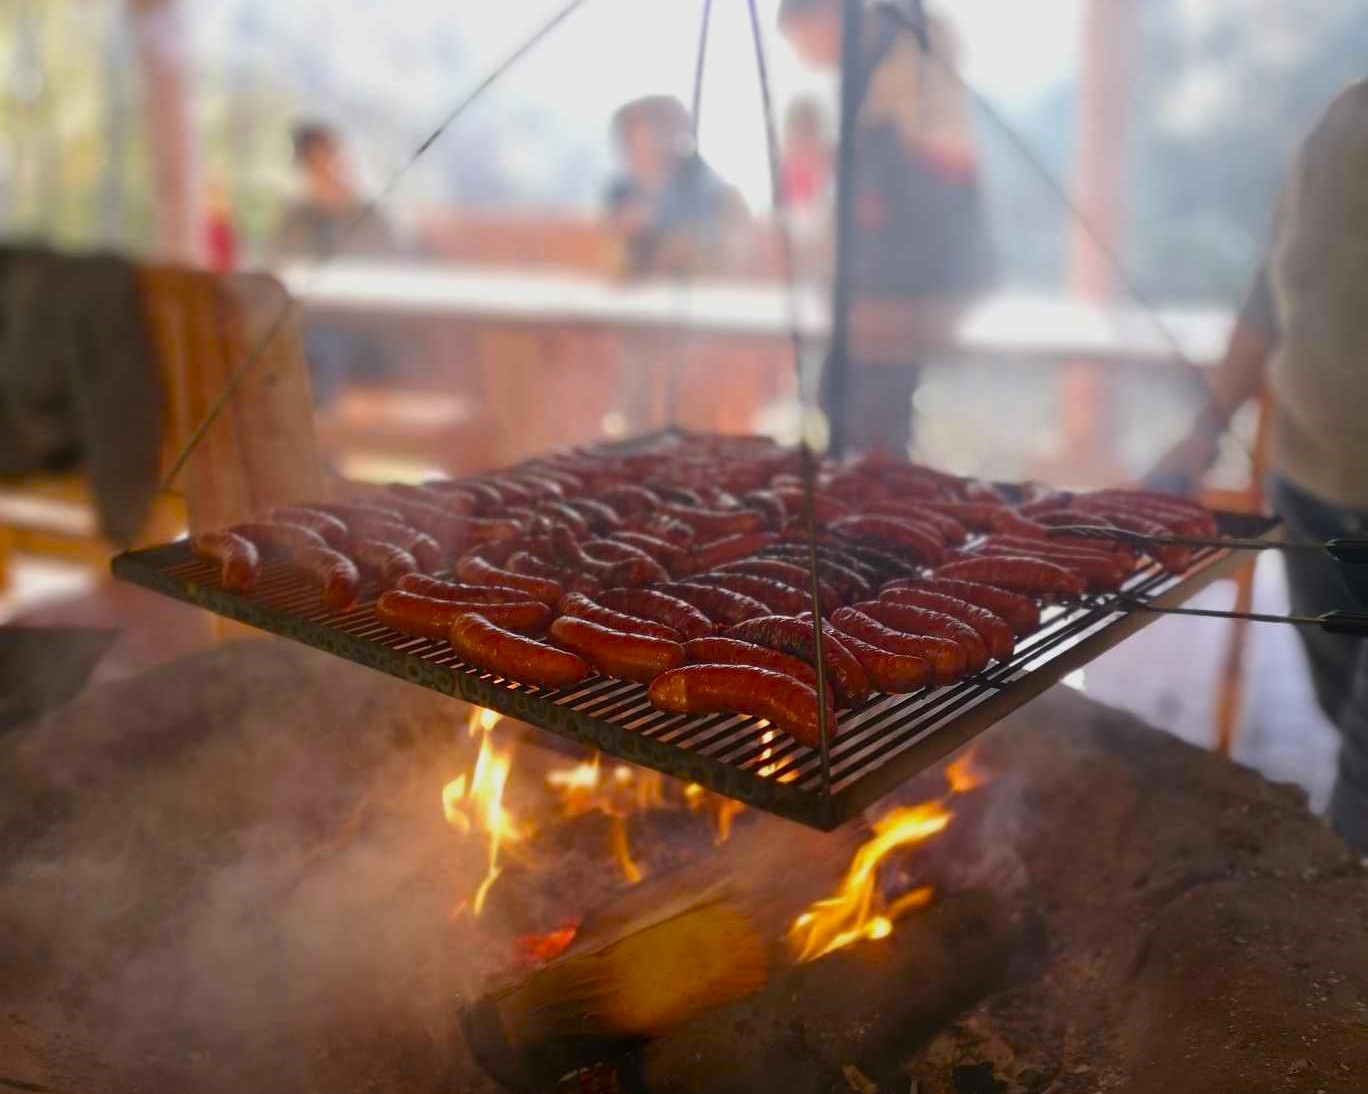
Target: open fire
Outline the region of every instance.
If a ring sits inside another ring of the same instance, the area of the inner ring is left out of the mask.
[[[528,862],[538,835],[552,826],[594,812],[609,818],[609,855],[618,874],[627,885],[636,885],[647,873],[632,853],[630,819],[654,811],[682,809],[711,817],[717,844],[729,839],[734,819],[746,809],[744,804],[712,793],[697,784],[677,784],[656,772],[626,764],[606,764],[599,753],[588,760],[546,772],[542,781],[548,798],[546,809],[531,817],[515,817],[505,802],[514,770],[515,745],[501,744],[494,732],[504,717],[493,710],[472,706],[468,720],[469,735],[480,740],[473,766],[441,787],[441,805],[448,824],[463,838],[481,838],[487,846],[485,874],[473,891],[458,897],[451,914],[480,916],[510,854]],[[544,960],[555,956],[573,940],[574,925],[564,926],[543,936],[528,936],[517,941],[521,956]]]
[[[942,798],[908,807],[897,807],[873,823],[873,837],[858,848],[835,895],[816,902],[795,919],[786,937],[797,962],[811,961],[863,939],[875,940],[887,937],[902,917],[929,904],[935,894],[932,885],[918,885],[892,898],[886,897],[880,884],[880,868],[894,852],[921,844],[943,831],[954,816],[947,803],[956,795],[977,788],[986,777],[974,767],[972,753],[948,765],[946,776],[949,788]]]
[[[647,873],[632,849],[631,819],[651,812],[678,809],[711,814],[717,843],[725,842],[745,805],[709,792],[696,784],[679,785],[655,772],[619,763],[610,765],[598,753],[588,760],[544,772],[540,779],[547,805],[534,817],[515,817],[505,802],[514,769],[514,745],[496,739],[502,716],[490,709],[471,708],[467,730],[480,741],[473,767],[450,781],[442,788],[442,805],[448,823],[464,838],[481,838],[487,846],[485,874],[473,891],[458,898],[452,914],[480,917],[510,855],[527,863],[538,836],[554,826],[588,814],[600,814],[610,821],[606,855],[624,884],[637,885]],[[947,790],[939,799],[894,808],[872,823],[870,838],[856,849],[835,892],[808,905],[788,926],[783,942],[793,963],[807,963],[860,941],[886,938],[904,916],[933,902],[933,885],[918,882],[891,894],[886,889],[885,866],[944,831],[953,819],[952,799],[981,785],[986,780],[969,754],[946,767]],[[572,944],[579,921],[568,920],[546,933],[521,936],[513,941],[519,962],[536,964],[556,958]]]

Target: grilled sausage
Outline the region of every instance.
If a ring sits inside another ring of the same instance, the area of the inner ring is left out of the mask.
[[[799,591],[806,597],[810,597],[811,575],[799,564],[779,559],[758,558],[729,563],[717,568],[717,573],[737,573],[763,578]],[[817,580],[818,597],[823,615],[828,614],[842,603],[842,597],[833,586],[819,576]]]
[[[685,563],[679,571],[680,575],[690,575],[702,573],[721,565],[748,557],[777,542],[777,535],[766,532],[749,532],[727,536],[690,549]]]
[[[399,511],[377,502],[366,501],[350,503],[314,503],[310,508],[335,517],[350,525],[353,520],[364,519],[384,520],[396,523],[403,523],[403,516]]]
[[[692,604],[677,597],[653,589],[619,588],[606,590],[595,600],[606,608],[659,623],[671,628],[687,639],[709,636],[715,633],[716,627],[706,615]]]
[[[779,672],[794,678],[816,690],[818,678],[812,666],[787,653],[735,639],[722,637],[708,637],[687,641],[684,646],[687,659],[692,663],[746,664]]]
[[[659,505],[661,499],[652,491],[642,486],[626,483],[619,483],[605,489],[599,495],[599,499],[618,513],[629,518],[645,512],[654,511]]]
[[[973,555],[984,557],[1031,557],[1054,563],[1080,576],[1089,588],[1098,591],[1118,590],[1133,569],[1124,557],[1098,552],[1084,552],[1046,544],[1040,547],[995,542],[991,539],[973,548]]]
[[[523,574],[496,566],[479,556],[466,556],[458,565],[457,573],[463,580],[474,584],[497,586],[514,589],[527,593],[531,598],[550,605],[558,603],[564,593],[562,586],[553,580]]]
[[[525,684],[551,688],[562,688],[579,682],[591,674],[590,665],[577,655],[500,627],[478,614],[467,613],[458,616],[452,623],[448,635],[450,643],[461,658],[476,667]]]
[[[559,644],[584,658],[605,675],[647,684],[663,672],[681,665],[685,658],[683,646],[675,641],[617,630],[583,618],[563,614],[551,624],[549,634]]]
[[[741,623],[728,629],[725,636],[790,654],[815,667],[816,663],[813,622],[785,616],[765,616]],[[834,635],[830,627],[824,624],[822,645],[824,673],[838,705],[854,705],[864,700],[869,695],[869,682],[859,663]]]
[[[967,657],[963,647],[953,640],[935,635],[911,635],[894,630],[863,612],[846,606],[833,614],[833,622],[841,631],[889,652],[921,658],[930,664],[934,681],[939,684],[951,683],[964,675],[967,668]]]
[[[1082,578],[1068,569],[1042,559],[1018,556],[984,556],[949,563],[934,570],[931,576],[993,585],[1016,592],[1035,594],[1082,595],[1085,586]]]
[[[750,509],[717,510],[670,502],[661,505],[660,512],[690,526],[697,535],[708,540],[714,540],[737,534],[760,531],[765,525],[766,519],[760,512]]]
[[[713,622],[721,625],[730,626],[746,620],[770,614],[764,605],[750,597],[724,589],[684,582],[658,584],[656,590],[686,602],[697,608]]]
[[[716,572],[701,574],[688,580],[693,584],[703,584],[725,589],[750,597],[764,606],[769,613],[793,615],[812,609],[811,597],[796,588],[768,579],[740,573]]]
[[[349,607],[355,602],[360,586],[360,576],[356,566],[350,558],[331,548],[310,546],[297,551],[292,557],[290,564],[306,573],[321,586],[321,604],[330,611],[339,611]]]
[[[245,537],[229,531],[216,531],[193,535],[190,540],[191,551],[200,558],[220,567],[220,583],[227,591],[238,592],[248,591],[255,583],[260,573],[260,552],[254,543]]]
[[[934,577],[902,579],[890,583],[884,587],[880,597],[903,589],[924,591],[953,597],[988,610],[1006,621],[1015,635],[1024,636],[1039,627],[1040,615],[1038,606],[1027,596],[990,585],[961,580]]]
[[[846,632],[837,630],[835,635],[859,662],[874,690],[887,694],[904,694],[916,691],[928,685],[932,678],[932,666],[925,658],[896,653],[881,649]]]
[[[569,568],[548,563],[526,551],[519,551],[510,556],[506,564],[509,570],[526,576],[555,582],[566,592],[579,592],[594,596],[602,590],[602,583],[592,575]]]
[[[688,551],[684,547],[644,533],[625,530],[620,530],[610,534],[609,541],[624,544],[635,548],[650,556],[666,568],[670,574],[680,573],[688,558]]]
[[[251,542],[263,556],[288,557],[308,547],[327,547],[326,542],[316,532],[298,525],[271,521],[258,521],[235,525],[228,531]]]
[[[395,545],[381,541],[361,539],[350,542],[348,546],[348,554],[362,569],[374,573],[384,587],[393,588],[404,576],[419,572],[418,564],[412,555]]]
[[[309,529],[319,535],[328,547],[339,548],[348,537],[348,527],[342,520],[330,514],[308,507],[291,505],[275,507],[268,511],[267,516],[268,521],[298,525]]]
[[[792,677],[752,665],[729,664],[694,664],[671,670],[656,678],[649,688],[648,697],[653,705],[667,711],[692,714],[731,711],[763,718],[809,748],[820,747],[821,734],[816,691]],[[828,720],[833,736],[837,727],[833,714]]]
[[[745,508],[754,510],[764,515],[766,526],[771,530],[779,530],[788,522],[787,507],[781,498],[770,490],[754,490],[743,495],[740,501]]]
[[[409,634],[438,639],[447,637],[452,625],[458,617],[470,613],[477,614],[506,629],[523,632],[541,631],[551,619],[552,613],[549,607],[530,598],[514,602],[492,603],[472,600],[460,601],[433,598],[399,590],[389,590],[381,595],[375,606],[376,620],[390,627]]]
[[[956,597],[923,589],[891,589],[881,592],[880,599],[891,603],[936,611],[952,617],[973,628],[987,648],[990,655],[999,660],[1005,660],[1013,654],[1014,640],[1012,629],[1003,618],[989,610]]]
[[[506,587],[488,586],[443,580],[419,573],[402,576],[395,586],[400,590],[435,599],[479,603],[507,603],[524,601],[531,597],[526,591]]]
[[[972,673],[980,672],[988,664],[989,654],[986,644],[974,629],[953,616],[935,610],[888,601],[867,601],[851,606],[856,610],[900,633],[916,636],[932,635],[947,638],[957,643],[965,651],[967,672]]]
[[[680,633],[674,628],[652,620],[645,619],[605,607],[586,595],[572,592],[563,596],[558,606],[561,614],[581,618],[618,631],[677,642],[681,639]]]
[[[932,565],[940,561],[943,545],[932,533],[910,521],[891,517],[865,516],[854,516],[832,522],[829,526],[833,534],[856,539],[870,539],[889,544],[909,553],[919,561]]]

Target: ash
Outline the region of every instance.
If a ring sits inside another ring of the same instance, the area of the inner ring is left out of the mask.
[[[486,864],[481,842],[455,839],[440,808],[440,786],[469,765],[473,754],[461,704],[298,647],[263,638],[237,644],[93,691],[55,716],[0,739],[0,1074],[74,1094],[108,1091],[287,1091],[492,1090],[468,1058],[456,1031],[455,1010],[512,952],[513,915],[451,916],[453,897],[477,884]],[[518,920],[562,919],[565,908],[538,909],[536,890],[522,885]]]

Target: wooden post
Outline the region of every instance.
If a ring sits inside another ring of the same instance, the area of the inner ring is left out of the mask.
[[[141,100],[148,122],[156,232],[156,254],[161,261],[197,265],[201,259],[200,192],[197,143],[194,133],[186,67],[186,46],[179,0],[127,0],[134,49],[142,82]]]
[[[1079,124],[1075,198],[1079,212],[1110,252],[1117,253],[1123,234],[1123,199],[1130,90],[1138,7],[1134,0],[1090,0],[1084,11],[1079,86]],[[1110,409],[1103,379],[1092,362],[1079,361],[1066,364],[1061,376],[1063,458],[1072,468],[1088,468],[1090,478],[1112,478],[1116,461],[1108,443]],[[1116,280],[1114,265],[1076,219],[1071,230],[1069,289],[1086,302],[1104,303],[1113,296]]]

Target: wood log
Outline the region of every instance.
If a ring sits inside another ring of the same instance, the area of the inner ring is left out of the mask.
[[[966,890],[903,920],[885,940],[863,942],[794,968],[761,993],[715,1010],[645,1045],[640,1060],[641,1087],[652,1094],[727,1094],[769,1090],[808,1094],[845,1087],[841,1069],[851,1064],[873,1074],[896,1063],[917,1041],[939,1030],[959,1011],[977,1000],[998,982],[1021,935],[1021,922],[1008,916],[989,893]]]
[[[536,1090],[575,1067],[625,1051],[642,1040],[684,1024],[718,1006],[757,992],[789,966],[783,939],[789,924],[805,907],[835,889],[856,847],[869,836],[862,825],[824,834],[768,817],[755,817],[728,841],[698,861],[643,882],[586,920],[570,949],[558,960],[515,981],[493,985],[460,1016],[470,1048],[487,1071],[513,1090]]]

